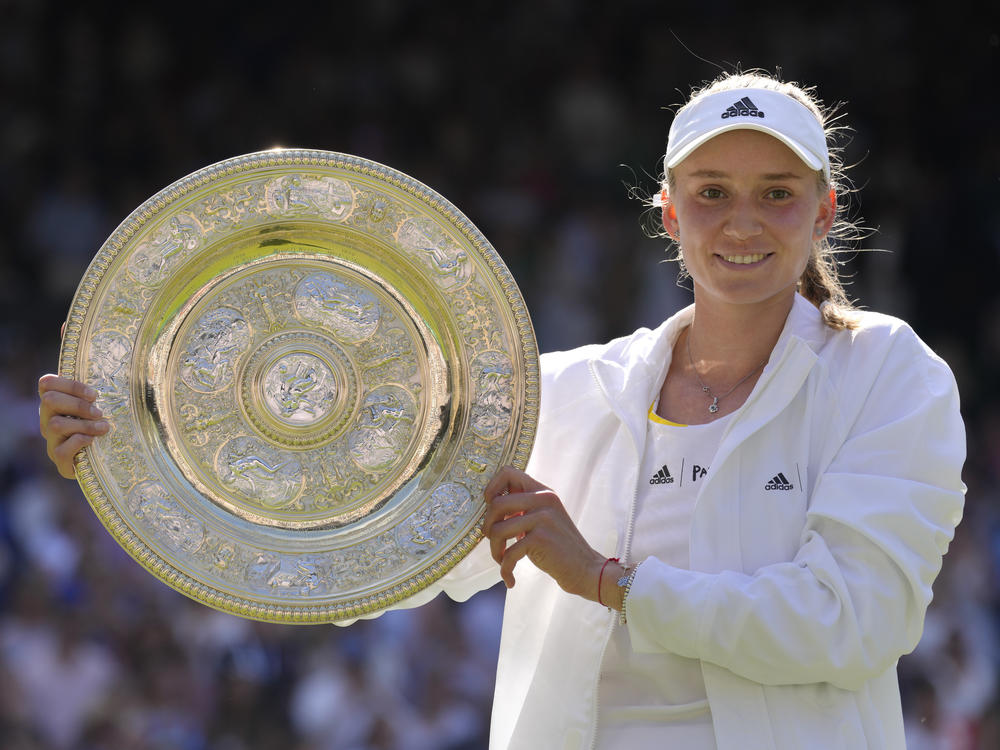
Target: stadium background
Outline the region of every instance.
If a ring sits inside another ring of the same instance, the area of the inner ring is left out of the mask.
[[[693,85],[734,66],[779,68],[785,78],[816,84],[827,103],[843,101],[854,134],[845,154],[860,193],[853,209],[878,231],[861,246],[889,250],[853,256],[851,293],[866,307],[901,315],[955,368],[969,431],[968,510],[940,577],[921,646],[899,664],[910,748],[1000,747],[997,680],[1000,549],[1000,366],[1000,151],[996,134],[1000,22],[990,4],[950,3],[949,12],[921,13],[902,1],[868,3],[863,11],[805,3],[792,12],[721,0],[701,8],[628,0],[600,3],[543,0],[500,3],[368,2],[241,7],[207,3],[152,11],[131,3],[0,2],[0,494],[0,745],[9,750],[48,748],[181,748],[185,750],[416,748],[455,750],[485,747],[503,592],[493,589],[460,606],[444,601],[348,628],[263,625],[216,613],[173,592],[133,563],[98,525],[75,483],[56,477],[37,434],[36,378],[56,367],[59,327],[87,262],[119,222],[145,198],[187,173],[220,159],[278,145],[346,151],[391,165],[428,184],[458,205],[499,249],[525,294],[543,351],[603,339],[657,322],[687,300],[659,239],[647,237],[648,217],[638,195],[654,190],[670,112]]]

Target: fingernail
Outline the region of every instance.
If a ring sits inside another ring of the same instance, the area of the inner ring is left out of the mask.
[[[85,386],[85,397],[91,400],[96,399],[99,395],[97,390],[90,386]]]
[[[99,407],[95,405],[91,405],[89,410],[92,417],[99,417],[103,416],[103,412]]]

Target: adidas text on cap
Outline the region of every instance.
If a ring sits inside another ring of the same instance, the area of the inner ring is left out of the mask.
[[[698,97],[679,111],[670,128],[667,151],[664,160],[664,172],[675,167],[701,145],[724,132],[740,129],[751,129],[766,133],[782,141],[812,170],[823,171],[828,183],[830,179],[829,154],[824,129],[812,111],[795,99],[785,94],[767,89],[749,88],[716,92]]]

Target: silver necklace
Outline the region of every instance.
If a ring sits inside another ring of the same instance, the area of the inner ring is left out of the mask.
[[[701,378],[694,364],[690,346],[690,333],[689,331],[686,340],[686,347],[690,363],[693,371],[701,387],[702,391],[712,398],[712,402],[708,407],[708,411],[713,414],[719,411],[719,401],[732,393],[738,387],[755,373],[767,362],[766,358],[758,364],[723,395],[719,396],[714,395],[709,386],[707,386]]]

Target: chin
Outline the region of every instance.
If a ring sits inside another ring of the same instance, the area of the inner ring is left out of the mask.
[[[728,285],[711,288],[702,287],[700,297],[704,301],[714,300],[721,303],[733,305],[752,305],[791,304],[797,288],[797,282],[791,286],[776,288],[762,288],[758,285]],[[695,299],[699,300],[699,286],[695,284]]]

